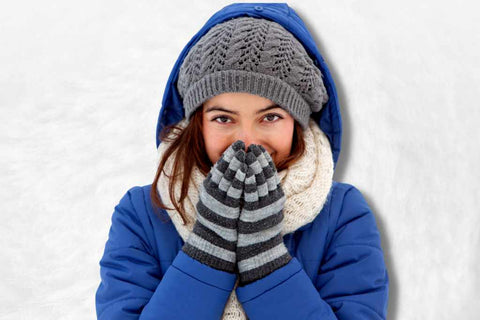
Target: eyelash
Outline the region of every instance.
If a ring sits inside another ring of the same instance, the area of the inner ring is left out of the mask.
[[[230,119],[230,118],[224,115],[222,115],[220,116],[215,117],[210,121],[216,122],[220,124],[227,124],[227,122],[217,122],[216,119],[223,118]],[[280,119],[282,119],[284,118],[280,115],[275,113],[272,113],[265,115],[264,118],[270,116],[276,116]],[[267,121],[267,123],[274,123],[280,120],[275,120],[273,121]]]

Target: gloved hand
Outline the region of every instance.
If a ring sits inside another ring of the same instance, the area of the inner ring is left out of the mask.
[[[213,166],[200,187],[199,194],[199,199],[196,205],[196,222],[182,249],[188,255],[204,264],[216,269],[232,273],[236,272],[236,259],[237,225],[240,212],[240,207],[247,167],[245,163],[245,145],[243,141],[237,140],[225,150],[221,157]]]
[[[283,242],[283,238],[280,233],[283,226],[283,210],[286,199],[280,183],[274,163],[268,152],[260,145],[251,144],[247,149],[246,160],[248,167],[245,180],[244,199],[238,222],[237,263],[239,275],[239,286],[243,286],[262,278],[279,268],[287,264],[292,258]]]

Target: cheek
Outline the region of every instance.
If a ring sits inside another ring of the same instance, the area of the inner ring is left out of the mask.
[[[284,126],[277,131],[275,135],[274,135],[269,138],[269,142],[275,153],[273,159],[276,164],[290,155],[290,153],[293,141],[294,123],[293,121],[289,122],[286,122]]]
[[[282,154],[285,154],[289,155],[293,139],[294,125],[295,124],[293,118],[284,116],[286,118],[274,125],[260,125],[254,140],[263,145],[267,150]]]
[[[229,146],[228,142],[231,141],[223,134],[218,130],[216,130],[207,124],[204,124],[203,129],[203,137],[207,154],[212,164],[216,163],[225,149]]]

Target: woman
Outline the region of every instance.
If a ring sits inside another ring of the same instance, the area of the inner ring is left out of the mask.
[[[225,7],[213,15],[182,51],[168,81],[157,125],[157,144],[160,160],[157,174],[152,185],[132,187],[121,199],[112,216],[112,224],[101,262],[101,281],[96,294],[97,317],[101,319],[385,319],[388,296],[388,277],[375,218],[359,190],[349,184],[333,181],[333,171],[340,151],[341,123],[334,83],[322,58],[303,22],[287,4],[272,3],[268,4],[235,3]]]

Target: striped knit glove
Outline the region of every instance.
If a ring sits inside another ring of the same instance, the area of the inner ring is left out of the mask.
[[[238,140],[229,146],[212,168],[200,187],[199,194],[199,199],[196,206],[197,215],[193,229],[182,249],[188,255],[204,264],[216,269],[235,274],[236,260],[237,226],[240,210],[240,203],[243,190],[247,167],[245,163],[245,145],[243,141]]]
[[[283,210],[286,199],[279,180],[275,166],[269,153],[260,145],[253,144],[248,147],[246,156],[247,172],[245,180],[244,203],[240,213],[238,224],[237,261],[239,276],[239,286],[243,286],[262,278],[288,263],[292,258],[283,242],[283,238],[280,233],[283,225]]]

